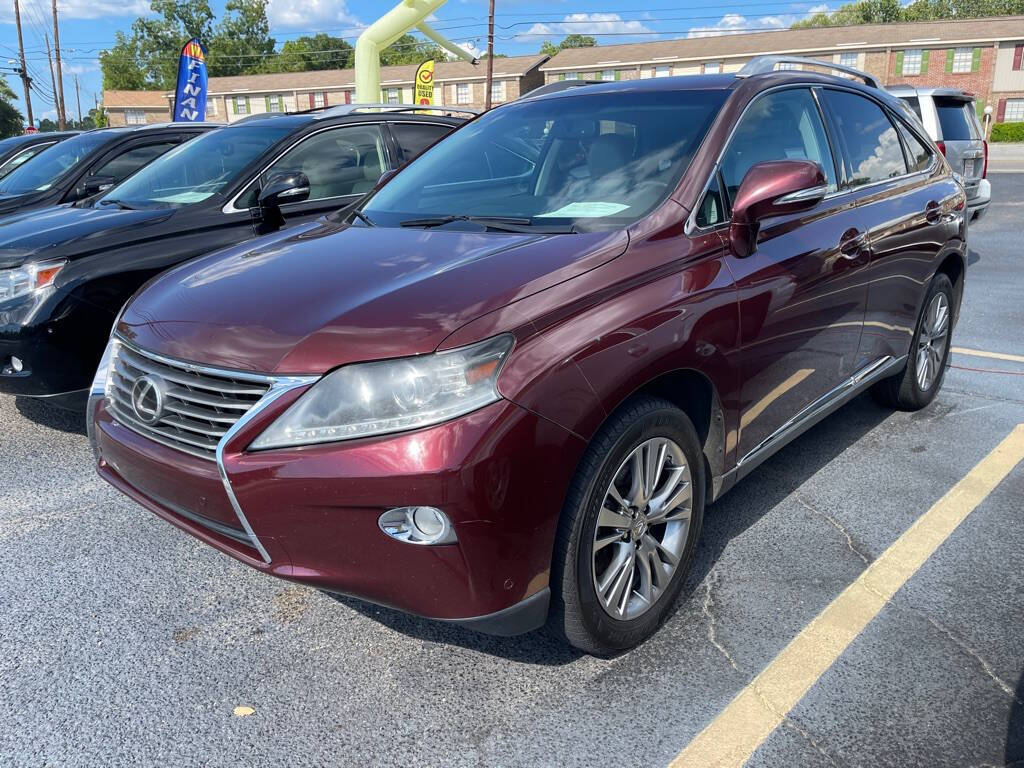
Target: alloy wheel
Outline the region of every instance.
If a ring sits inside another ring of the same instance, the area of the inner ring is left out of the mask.
[[[594,534],[592,573],[597,596],[606,613],[618,620],[632,620],[651,609],[668,587],[680,563],[689,533],[693,499],[690,469],[680,446],[671,439],[658,437],[646,441],[634,449],[616,471],[602,501]]]
[[[945,293],[941,292],[935,294],[923,315],[918,340],[916,367],[917,383],[922,392],[928,391],[940,377],[941,366],[945,358],[946,346],[948,342],[949,318],[949,302]]]

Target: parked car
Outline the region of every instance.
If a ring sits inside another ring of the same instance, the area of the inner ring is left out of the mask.
[[[175,146],[216,126],[209,124],[170,123],[135,127],[97,129],[80,133],[42,151],[0,179],[0,216],[78,201],[95,195],[110,188]]]
[[[47,132],[43,133],[36,132],[6,138],[0,141],[0,179],[45,149],[73,136],[77,136],[79,132]]]
[[[891,93],[907,103],[921,121],[929,136],[936,144],[954,171],[962,176],[962,182],[967,194],[967,203],[971,221],[980,220],[987,211],[991,198],[991,185],[987,179],[988,145],[977,114],[974,95],[958,89],[944,88],[916,88],[905,86],[889,88]]]
[[[465,120],[461,118],[404,112],[366,112],[350,106],[312,114],[255,118],[207,134],[168,153],[101,197],[80,206],[47,209],[0,220],[0,392],[47,398],[58,405],[82,409],[117,312],[146,280],[171,266],[222,247],[252,239],[256,235],[315,218],[349,204],[370,190],[384,170],[394,169]]]
[[[891,407],[918,410],[932,401],[942,382],[965,274],[965,195],[936,149],[883,90],[812,71],[770,71],[757,59],[738,74],[609,82],[511,102],[478,117],[427,151],[344,216],[268,236],[179,266],[143,287],[120,316],[93,385],[88,424],[101,476],[167,521],[262,572],[494,634],[516,634],[548,624],[585,652],[610,653],[641,643],[672,610],[692,561],[705,507],[788,442],[869,386]]]

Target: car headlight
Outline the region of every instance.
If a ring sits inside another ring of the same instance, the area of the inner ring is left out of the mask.
[[[458,417],[500,399],[496,383],[501,367],[513,344],[512,335],[502,335],[468,347],[427,355],[345,366],[325,376],[273,423],[249,446],[255,450],[346,440],[414,429],[436,424]]]
[[[0,270],[0,302],[30,294],[50,286],[60,271],[66,264],[65,259],[45,262],[27,264],[17,268]]]

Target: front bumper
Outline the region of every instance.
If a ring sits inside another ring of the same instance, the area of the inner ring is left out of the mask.
[[[546,617],[552,548],[563,499],[586,442],[554,424],[505,400],[446,424],[398,435],[275,451],[247,452],[244,448],[300,394],[283,397],[228,441],[223,454],[223,471],[250,528],[269,557],[266,561],[246,532],[227,495],[217,464],[151,441],[119,423],[99,398],[90,402],[90,432],[102,477],[156,514],[203,541],[261,571],[332,592],[343,593],[425,617],[453,622],[496,634],[516,634],[538,628]],[[424,505],[441,508],[451,519],[458,541],[451,545],[421,546],[394,540],[379,530],[378,517],[389,508]]]
[[[970,221],[979,221],[986,213],[991,200],[991,183],[986,179],[982,179],[979,183],[975,195],[967,200]]]

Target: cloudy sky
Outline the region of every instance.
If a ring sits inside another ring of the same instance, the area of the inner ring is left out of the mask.
[[[675,0],[636,0],[632,2],[596,0],[584,3],[579,0],[497,0],[496,51],[512,55],[536,52],[544,39],[558,40],[572,32],[597,36],[600,44],[607,44],[783,28],[812,11],[827,7],[819,0],[807,2],[757,2],[741,0],[726,3],[698,0],[694,5]],[[115,30],[127,30],[137,15],[149,13],[149,0],[58,0],[66,100],[69,116],[77,114],[74,75],[78,76],[83,114],[103,89],[96,54],[113,43]],[[386,2],[366,0],[270,0],[269,13],[273,35],[279,42],[300,35],[323,31],[355,42],[361,26],[372,22],[387,7]],[[35,78],[34,115],[54,117],[52,90],[43,34],[52,32],[49,0],[20,0],[28,68]],[[487,0],[449,0],[436,14],[435,28],[469,49],[485,49]],[[13,19],[13,0],[0,0],[0,64],[18,95],[22,94],[21,82],[10,70],[17,56],[17,40]],[[225,0],[212,0],[217,12]]]

